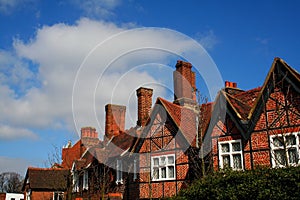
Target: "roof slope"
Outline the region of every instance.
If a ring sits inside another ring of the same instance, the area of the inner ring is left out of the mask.
[[[177,127],[181,132],[187,142],[193,146],[195,146],[195,141],[197,133],[197,114],[195,110],[172,103],[162,98],[158,98],[157,104],[158,103],[160,103],[165,109],[169,115],[173,120]]]
[[[29,180],[29,182],[30,188],[35,190],[44,191],[66,191],[67,187],[68,179],[70,173],[68,169],[47,168],[35,168],[29,167],[27,171],[25,180],[24,180],[25,185]],[[24,190],[24,188],[24,184],[23,188]]]

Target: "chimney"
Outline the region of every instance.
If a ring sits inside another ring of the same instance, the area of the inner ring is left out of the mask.
[[[153,89],[146,88],[142,87],[140,87],[140,88],[136,90],[136,92],[138,100],[138,116],[137,125],[142,127],[145,126],[149,117],[150,112],[152,105],[152,101]]]
[[[118,105],[108,104],[105,106],[106,116],[105,129],[105,133],[106,139],[110,140],[112,136],[116,136],[120,134],[120,132],[124,132],[125,128],[125,117],[126,107],[124,106]]]
[[[195,74],[196,73],[191,70],[192,66],[191,63],[178,60],[176,66],[176,72],[175,70],[173,74],[174,84],[174,103],[181,105],[191,104],[195,104],[196,102],[196,93],[195,78]]]
[[[225,81],[225,88],[237,88],[237,83],[228,81]]]
[[[98,133],[97,133],[95,128],[91,127],[85,127],[81,128],[81,138],[98,138]]]

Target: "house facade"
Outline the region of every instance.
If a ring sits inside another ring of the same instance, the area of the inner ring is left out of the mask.
[[[69,169],[57,168],[37,168],[29,167],[27,170],[22,190],[24,191],[24,200],[39,200],[44,199],[59,200],[68,199],[68,189],[70,173]]]
[[[137,121],[136,125],[125,131],[125,119],[126,107],[121,105],[107,104],[105,108],[105,129],[103,141],[98,139],[98,134],[94,128],[90,127],[82,128],[80,140],[72,146],[71,144],[62,149],[62,156],[63,162],[60,166],[70,172],[67,192],[68,198],[77,200],[92,199],[158,199],[173,196],[186,187],[194,180],[211,171],[217,171],[229,167],[235,170],[251,170],[260,166],[271,167],[299,166],[300,154],[300,74],[279,58],[275,58],[264,84],[260,87],[245,91],[238,88],[236,83],[226,81],[224,87],[219,92],[214,102],[207,102],[200,104],[197,101],[196,77],[191,64],[183,61],[178,61],[173,75],[174,83],[174,101],[167,100],[160,97],[156,99],[154,105],[152,97],[154,91],[150,88],[139,87],[136,92],[138,102]]]
[[[300,164],[299,160],[300,150],[299,152],[300,108],[300,97],[299,93],[300,85],[300,78],[299,74],[280,58],[275,58],[271,68],[262,87],[255,88],[247,91],[243,91],[237,88],[235,84],[228,82],[224,90],[220,92],[221,99],[225,99],[226,111],[226,116],[224,121],[215,121],[212,125],[214,129],[206,134],[211,134],[212,138],[212,142],[213,166],[214,170],[230,167],[237,170],[249,170],[254,169],[259,166],[272,167],[278,167],[295,166]]]

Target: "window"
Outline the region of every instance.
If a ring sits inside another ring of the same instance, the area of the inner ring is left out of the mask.
[[[134,159],[133,170],[133,180],[137,180],[137,172],[138,174],[137,169],[137,159]]]
[[[15,198],[11,198],[10,200],[15,200]]]
[[[53,200],[63,200],[63,192],[54,192],[53,195]]]
[[[26,200],[31,200],[31,190],[29,188],[26,192]]]
[[[271,150],[272,162],[272,166],[275,167],[294,166],[298,164],[299,164],[299,152],[300,146],[299,141],[300,137],[299,133],[290,133],[292,134],[278,135],[274,135],[270,136],[270,140],[271,144],[270,143]]]
[[[78,173],[77,172],[73,172],[73,192],[79,192],[79,180]]]
[[[83,190],[88,190],[88,171],[86,170],[84,170],[83,177]]]
[[[152,179],[155,180],[168,180],[175,179],[175,156],[173,153],[172,155],[154,156],[152,157],[151,162],[151,167]]]
[[[122,173],[123,169],[122,171],[122,161],[121,160],[117,160],[117,164],[116,169],[117,173],[116,174],[116,183],[119,184],[123,184]]]
[[[219,155],[220,167],[223,168],[229,167],[235,170],[242,170],[243,168],[243,162],[242,149],[241,140],[230,140],[232,141],[219,142]]]

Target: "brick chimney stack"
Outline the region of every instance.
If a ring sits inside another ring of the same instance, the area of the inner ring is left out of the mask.
[[[81,138],[98,138],[98,133],[97,133],[95,128],[91,127],[85,127],[81,128]]]
[[[191,70],[192,66],[191,63],[178,60],[176,66],[176,72],[175,70],[173,74],[174,84],[174,103],[181,105],[191,104],[195,104],[196,102],[196,93],[195,78],[195,74],[196,73]]]
[[[145,126],[149,117],[150,112],[152,105],[152,101],[153,89],[146,88],[142,87],[140,87],[140,88],[136,90],[136,92],[138,100],[138,116],[137,125],[142,127]]]
[[[106,115],[105,129],[105,133],[106,139],[110,140],[112,136],[116,136],[120,134],[120,132],[124,132],[125,128],[125,119],[126,107],[124,106],[111,104],[107,104],[105,107]]]
[[[225,81],[225,88],[229,88],[227,87],[233,88],[237,88],[237,83],[235,82]]]

